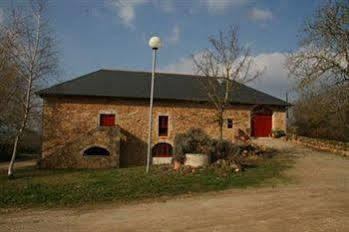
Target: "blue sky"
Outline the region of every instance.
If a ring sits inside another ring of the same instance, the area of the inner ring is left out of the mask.
[[[287,78],[283,66],[284,57],[283,53],[297,49],[297,34],[305,18],[312,15],[313,10],[323,1],[319,0],[192,0],[49,0],[49,14],[59,42],[63,80],[67,80],[102,68],[142,70],[150,71],[151,67],[151,51],[147,44],[148,40],[155,33],[162,38],[164,47],[159,50],[158,68],[163,71],[187,73],[192,72],[192,65],[188,56],[196,53],[208,46],[207,38],[230,25],[239,25],[241,43],[250,47],[256,59],[256,63],[267,70],[261,79],[252,85],[281,98],[291,85],[291,81]],[[4,11],[8,5],[9,0],[0,0],[0,6]],[[16,0],[16,4],[25,5],[27,1],[23,0]]]

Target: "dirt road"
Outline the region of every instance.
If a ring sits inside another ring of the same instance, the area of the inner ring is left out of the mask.
[[[314,151],[279,140],[260,140],[259,143],[267,143],[272,146],[292,154],[297,157],[295,167],[289,170],[287,174],[294,178],[297,182],[287,185],[264,188],[251,188],[243,190],[234,190],[217,193],[212,193],[180,199],[175,199],[164,202],[159,202],[118,206],[101,206],[89,209],[61,210],[27,210],[7,215],[0,215],[0,231],[127,231],[239,231],[268,232],[273,231],[322,232],[349,231],[349,160],[332,154]]]

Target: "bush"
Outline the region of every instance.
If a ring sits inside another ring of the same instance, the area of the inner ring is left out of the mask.
[[[0,143],[0,161],[10,161],[11,159],[13,149],[13,145],[8,143]]]
[[[194,153],[205,154],[210,156],[211,162],[214,162],[220,159],[226,159],[230,157],[232,159],[237,159],[240,150],[239,146],[238,146],[227,140],[212,139],[204,132],[200,129],[195,128],[191,128],[185,133],[180,134],[176,135],[174,142],[174,160],[184,163],[185,161],[185,154],[190,153]]]
[[[226,140],[222,140],[212,139],[210,142],[210,144],[208,152],[209,152],[208,155],[210,155],[212,163],[220,159],[226,159],[230,156],[238,156],[239,154],[240,149],[239,146],[236,145],[231,142]]]
[[[13,145],[12,143],[4,142],[2,143],[0,143],[0,162],[5,161],[10,161],[12,156],[13,149]],[[16,160],[18,160],[26,157],[22,156],[23,153],[28,154],[36,154],[40,153],[40,148],[38,148],[35,146],[27,145],[23,144],[19,144],[17,151]]]
[[[194,153],[207,154],[207,150],[210,143],[210,139],[207,134],[200,129],[196,128],[191,128],[185,133],[177,134],[174,140],[174,159],[179,162],[184,163],[185,159],[185,154],[188,153]]]
[[[274,138],[279,138],[287,135],[286,134],[283,130],[275,130],[277,131],[273,131],[272,134]]]

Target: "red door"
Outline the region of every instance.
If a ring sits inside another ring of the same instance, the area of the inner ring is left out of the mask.
[[[252,132],[251,135],[253,137],[267,137],[271,134],[272,126],[272,117],[271,115],[257,114],[258,115],[254,115],[251,121]]]

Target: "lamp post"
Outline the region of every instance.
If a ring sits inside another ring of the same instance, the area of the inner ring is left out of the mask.
[[[152,71],[151,85],[150,100],[149,119],[148,141],[147,158],[147,162],[146,171],[147,173],[149,172],[151,153],[152,136],[153,126],[153,119],[152,115],[153,111],[153,103],[154,83],[155,75],[156,59],[157,51],[161,46],[161,41],[159,37],[155,36],[149,40],[149,46],[152,48],[153,52]]]

